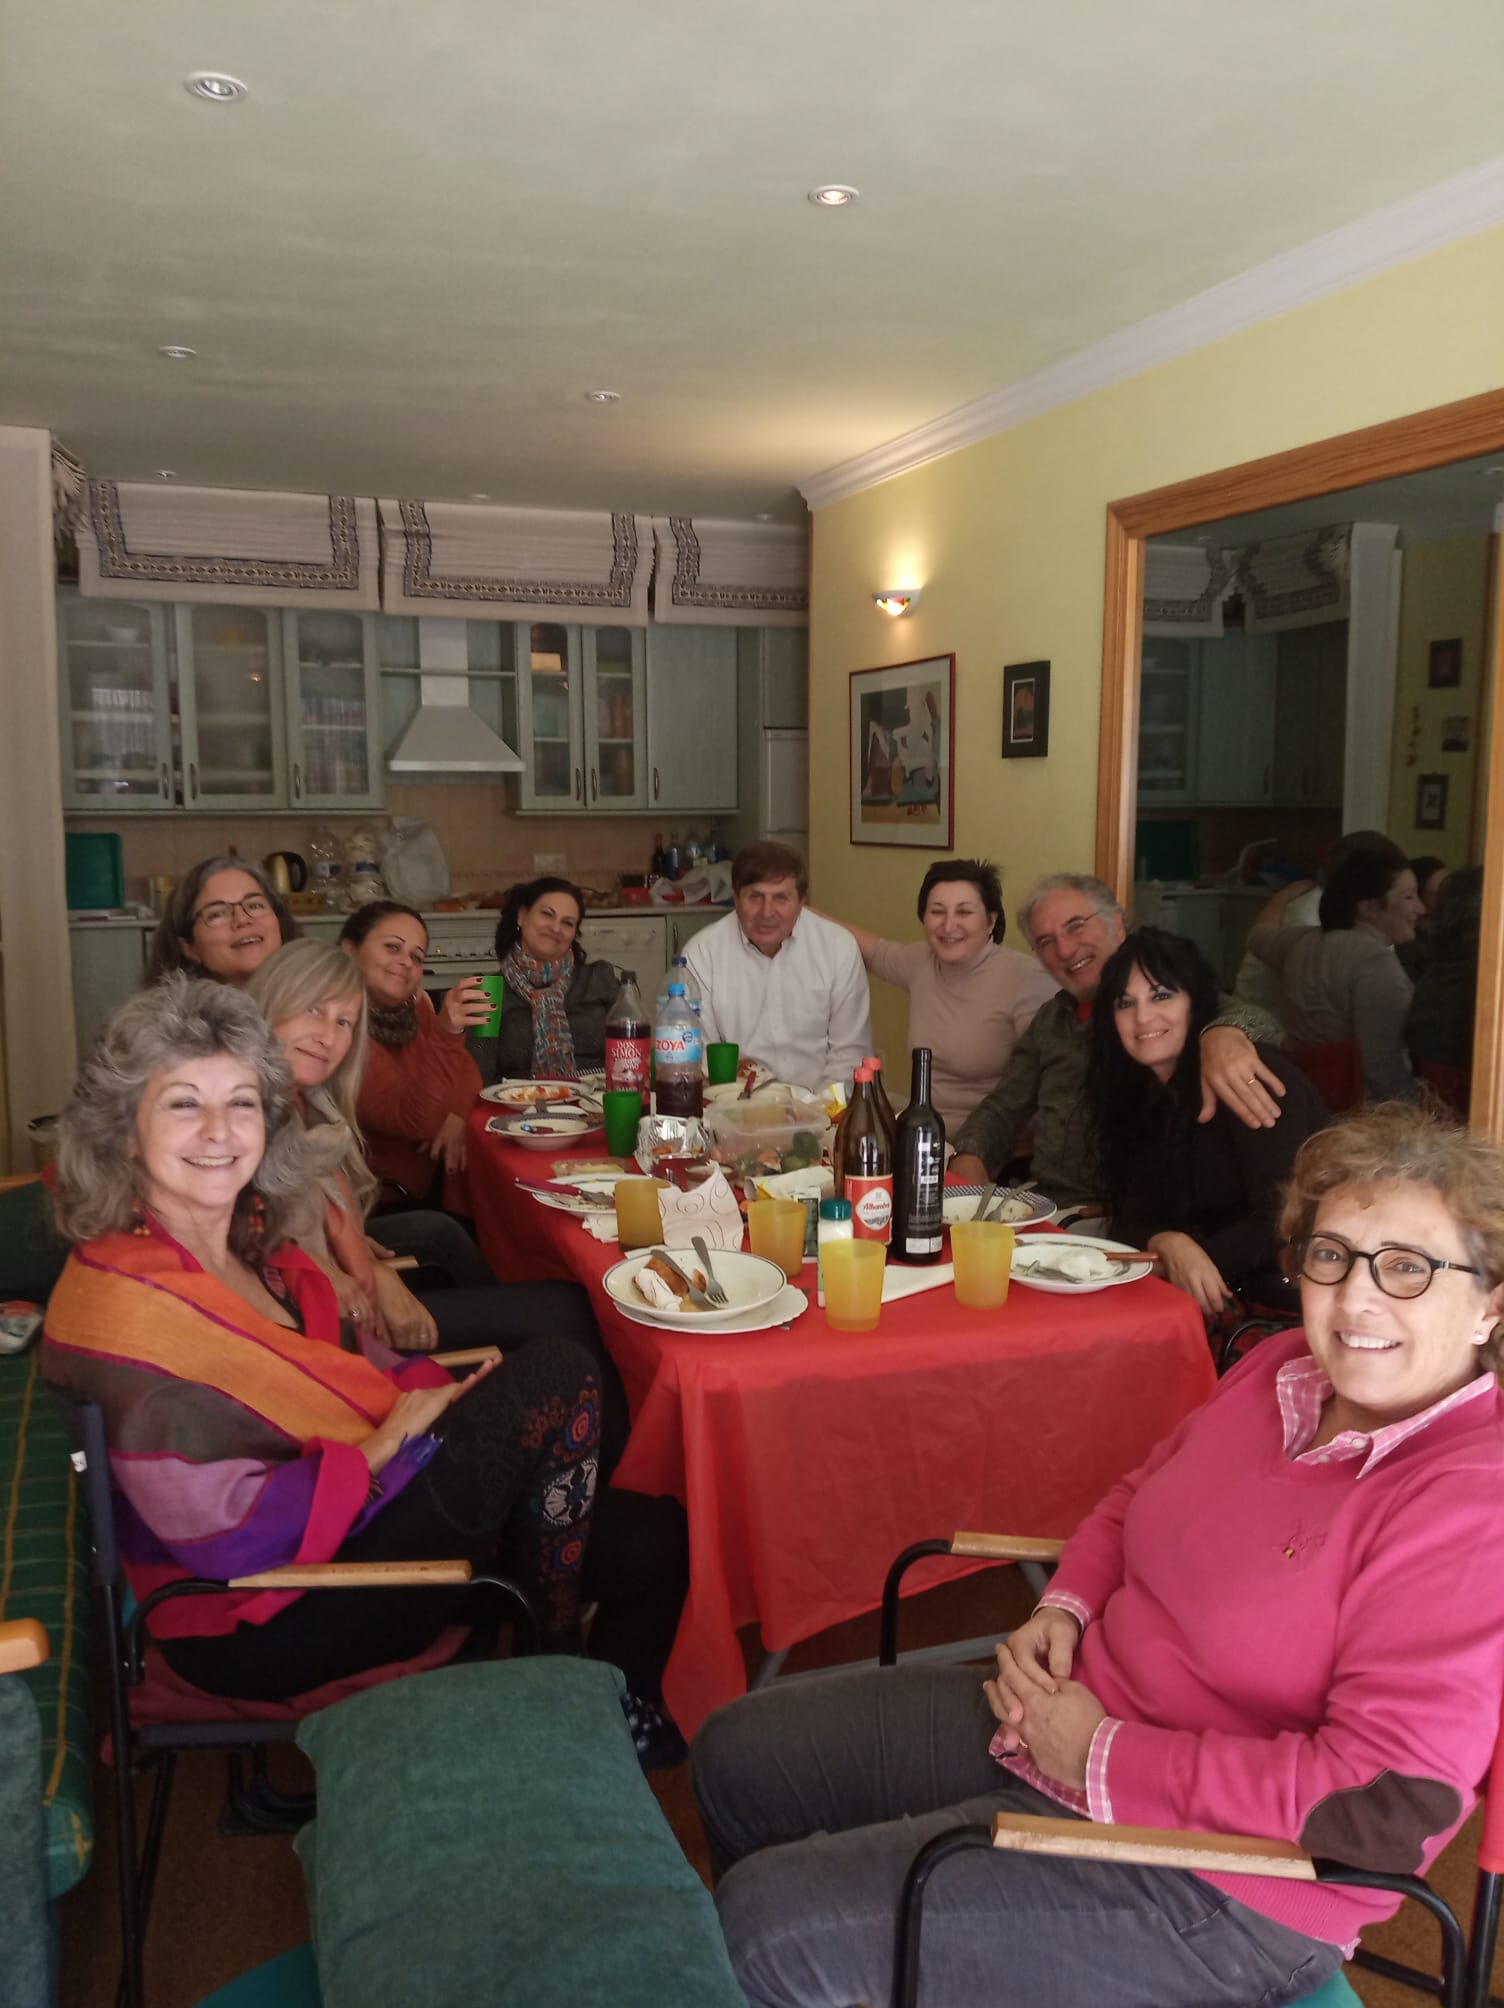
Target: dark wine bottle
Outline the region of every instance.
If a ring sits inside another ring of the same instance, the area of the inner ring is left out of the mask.
[[[928,1047],[913,1048],[911,1096],[908,1105],[897,1118],[893,1156],[894,1200],[890,1253],[894,1259],[911,1264],[931,1264],[940,1260],[943,1238],[943,1179],[945,1138],[944,1123],[931,1102],[932,1051]]]

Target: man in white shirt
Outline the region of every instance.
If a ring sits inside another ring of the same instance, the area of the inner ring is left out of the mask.
[[[835,1080],[846,1083],[871,1047],[870,1001],[865,968],[852,936],[843,928],[805,909],[809,874],[803,857],[789,846],[766,839],[743,847],[732,863],[735,912],[693,936],[685,952],[689,968],[700,989],[705,1041],[735,1041],[743,1054],[772,1066],[778,1078],[816,1090]]]

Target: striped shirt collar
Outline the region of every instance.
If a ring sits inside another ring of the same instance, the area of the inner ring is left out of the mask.
[[[1312,1356],[1308,1354],[1287,1361],[1277,1372],[1276,1383],[1283,1428],[1283,1455],[1293,1463],[1319,1463],[1361,1460],[1358,1477],[1365,1475],[1401,1443],[1451,1411],[1498,1390],[1497,1374],[1486,1371],[1420,1412],[1371,1432],[1346,1430],[1318,1448],[1311,1448],[1326,1402],[1334,1390],[1331,1381]]]

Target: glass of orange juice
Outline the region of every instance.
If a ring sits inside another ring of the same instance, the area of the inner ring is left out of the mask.
[[[807,1210],[802,1201],[775,1198],[750,1200],[747,1207],[751,1252],[777,1264],[790,1282],[797,1282],[803,1265]]]
[[[880,1242],[831,1240],[822,1249],[826,1312],[831,1329],[844,1332],[865,1332],[875,1329],[879,1321],[887,1247]]]
[[[618,1239],[624,1252],[662,1243],[664,1233],[659,1194],[667,1188],[667,1181],[649,1178],[622,1178],[615,1184],[614,1195]]]
[[[1003,1222],[973,1220],[956,1222],[951,1229],[951,1247],[957,1303],[970,1308],[988,1309],[999,1308],[1006,1302],[1010,1282],[1014,1235],[1012,1225]]]

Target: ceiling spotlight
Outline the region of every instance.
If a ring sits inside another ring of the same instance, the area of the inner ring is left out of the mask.
[[[621,401],[621,392],[605,389],[593,389],[587,391],[583,394],[586,400],[601,405],[611,404]]]
[[[860,191],[854,186],[843,184],[823,184],[808,190],[807,199],[814,206],[833,208],[848,206],[859,199]]]
[[[920,589],[890,589],[873,594],[875,606],[886,615],[895,618],[905,615],[918,605],[921,597]]]
[[[760,511],[755,513],[755,520],[759,522],[769,522],[773,520],[773,512],[769,511]]]
[[[240,80],[226,74],[205,71],[193,73],[184,80],[184,88],[191,94],[203,100],[214,103],[231,103],[246,98],[249,94],[247,85]]]
[[[167,359],[178,361],[196,358],[198,352],[192,347],[176,344],[170,344],[159,347],[158,353]]]
[[[491,499],[490,493],[477,491],[471,493],[468,498],[470,502],[479,503],[489,502]]]
[[[154,477],[160,481],[171,481],[177,478],[176,471],[168,468],[160,468],[154,471]]]

